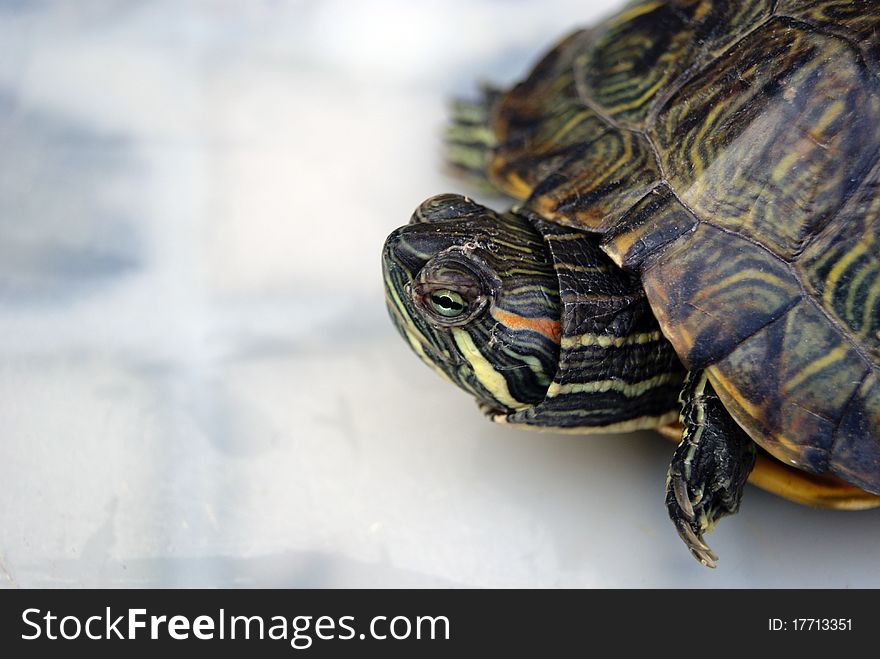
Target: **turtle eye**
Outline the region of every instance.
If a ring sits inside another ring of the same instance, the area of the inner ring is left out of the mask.
[[[454,291],[446,289],[440,289],[429,294],[426,301],[432,310],[440,316],[447,318],[457,318],[467,313],[469,305],[465,299],[458,293]]]
[[[408,291],[412,301],[428,322],[436,327],[447,328],[458,327],[468,324],[479,316],[491,301],[490,288],[483,281],[484,277],[479,270],[480,265],[454,251],[441,253],[426,264],[412,283]]]
[[[489,297],[473,287],[466,287],[456,290],[447,286],[416,283],[411,290],[411,294],[416,305],[423,313],[427,320],[437,327],[449,328],[465,325],[480,315],[489,302]]]

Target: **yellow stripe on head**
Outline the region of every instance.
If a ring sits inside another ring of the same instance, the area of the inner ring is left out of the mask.
[[[483,387],[493,395],[499,403],[511,409],[521,409],[529,405],[516,400],[511,394],[506,380],[480,352],[474,343],[472,337],[463,329],[454,329],[453,334],[455,342],[461,354],[469,363],[477,380],[481,383]]]

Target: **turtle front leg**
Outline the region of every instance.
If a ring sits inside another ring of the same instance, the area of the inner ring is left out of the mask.
[[[691,371],[686,378],[680,398],[682,409],[680,419],[682,427],[682,440],[676,449],[669,468],[666,487],[666,502],[668,513],[681,537],[695,558],[704,565],[715,568],[717,557],[703,540],[703,534],[711,530],[720,518],[738,511],[746,481],[755,463],[756,445],[731,417],[717,396],[703,371]]]

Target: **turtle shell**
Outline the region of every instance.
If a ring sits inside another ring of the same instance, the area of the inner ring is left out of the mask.
[[[498,142],[489,170],[492,181],[549,220],[603,235],[603,248],[621,267],[639,272],[653,311],[686,367],[705,370],[733,418],[772,456],[813,474],[834,474],[869,492],[880,495],[880,13],[874,0],[743,0],[652,0],[632,5],[594,30],[576,32],[557,46],[523,82],[499,99],[492,123]]]

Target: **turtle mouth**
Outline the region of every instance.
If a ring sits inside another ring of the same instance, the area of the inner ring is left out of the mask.
[[[415,324],[408,320],[409,316],[405,316],[404,311],[386,289],[385,300],[387,309],[392,321],[399,333],[411,346],[418,355],[423,358],[423,361],[448,379],[447,375],[437,367],[437,363],[447,363],[456,368],[465,364],[465,360],[455,353],[443,354],[435,348],[431,342],[420,332]]]

